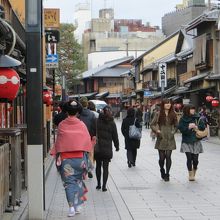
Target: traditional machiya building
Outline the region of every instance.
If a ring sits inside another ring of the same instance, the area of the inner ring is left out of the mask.
[[[0,219],[4,219],[3,215],[5,211],[13,211],[15,208],[20,206],[22,188],[27,188],[27,171],[25,147],[26,139],[25,123],[26,121],[26,99],[25,95],[26,79],[25,55],[26,51],[25,44],[25,30],[20,19],[14,10],[12,2],[5,0],[1,0],[0,3],[0,162],[1,166],[0,173]]]
[[[160,102],[161,96],[161,89],[159,86],[159,80],[158,67],[160,63],[167,63],[167,86],[164,93],[166,95],[171,93],[176,87],[176,76],[175,59],[176,61],[175,54],[175,50],[179,34],[179,32],[176,32],[157,45],[151,49],[147,51],[142,55],[134,60],[132,63],[134,67],[135,83],[136,101],[143,105],[150,108],[151,106]]]
[[[198,107],[205,106],[210,114],[211,126],[211,135],[216,135],[219,131],[219,113],[220,111],[219,104],[216,104],[216,101],[219,102],[220,92],[220,67],[219,52],[220,46],[219,39],[219,21],[220,11],[215,9],[207,12],[200,16],[196,19],[190,23],[186,29],[186,33],[193,36],[193,42],[194,46],[193,55],[192,61],[194,66],[192,70],[194,75],[183,81],[184,86],[188,87],[188,89],[185,93],[185,97],[186,97]],[[213,102],[208,99],[207,96],[215,98]]]
[[[77,92],[73,95],[69,96],[69,98],[77,98],[85,96],[89,99],[94,99],[105,100],[112,108],[114,113],[117,113],[121,108],[123,97],[124,92],[130,87],[130,80],[126,78],[130,71],[132,66],[130,63],[133,59],[132,55],[131,57],[125,57],[120,59],[114,60],[107,62],[103,65],[92,69],[87,71],[82,74],[83,88],[84,86],[84,92],[81,90]]]
[[[25,31],[24,27],[21,22],[21,21],[15,12],[12,4],[9,0],[0,1],[1,5],[0,35],[1,36],[0,45],[0,53],[1,59],[0,63],[1,67],[12,67],[17,73],[19,75],[20,85],[17,97],[13,102],[3,98],[0,103],[0,127],[10,127],[16,124],[21,124],[25,122],[25,95],[24,97],[25,91],[26,78],[25,63],[24,64],[25,56]],[[5,55],[11,58],[18,60],[21,64],[17,66],[10,66],[5,60]]]
[[[22,24],[24,25],[25,21],[25,0],[10,0],[10,2],[12,6],[14,11]]]

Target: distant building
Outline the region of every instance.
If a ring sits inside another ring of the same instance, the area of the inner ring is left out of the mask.
[[[162,17],[162,29],[163,33],[167,36],[171,35],[171,34],[180,29],[180,28],[188,23],[203,13],[207,8],[205,4],[205,0],[190,0],[186,1],[183,1],[183,4],[175,6],[177,10],[166,14]]]
[[[75,6],[75,13],[74,15],[75,19],[74,24],[76,28],[76,30],[74,32],[75,39],[81,44],[82,42],[82,35],[84,32],[84,30],[88,29],[88,25],[91,20],[91,12],[89,3],[80,3]]]
[[[91,22],[90,28],[86,30],[83,35],[83,52],[88,64],[88,54],[93,53],[99,52],[122,52],[123,56],[135,56],[135,53],[139,53],[138,55],[162,41],[165,37],[161,30],[156,26],[150,26],[149,22],[148,24],[143,24],[141,19],[114,19],[114,12],[112,8],[108,9],[101,9],[99,13],[99,18],[92,19]],[[87,67],[95,67],[93,64]],[[108,59],[108,57],[105,57],[106,62]],[[118,56],[114,58],[122,58]]]

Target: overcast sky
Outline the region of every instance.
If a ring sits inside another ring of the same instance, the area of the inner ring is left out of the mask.
[[[104,8],[105,4],[108,7],[113,7],[115,12],[115,19],[123,18],[126,19],[142,19],[144,22],[149,21],[152,26],[157,25],[161,26],[161,18],[164,14],[175,10],[175,5],[182,2],[182,0],[87,0],[91,2],[92,1],[92,17],[97,19],[99,9]],[[61,23],[69,23],[73,22],[74,18],[74,8],[77,3],[81,3],[86,1],[86,0],[43,0],[44,4],[44,7],[49,8],[60,8],[61,14]]]

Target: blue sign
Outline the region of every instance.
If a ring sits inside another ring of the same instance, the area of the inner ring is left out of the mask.
[[[48,54],[46,57],[46,63],[58,63],[58,55],[56,54]]]
[[[152,95],[152,92],[148,90],[145,90],[144,93],[144,97],[148,97]]]

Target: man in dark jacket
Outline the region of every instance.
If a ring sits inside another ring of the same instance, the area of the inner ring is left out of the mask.
[[[54,117],[53,121],[56,126],[58,126],[60,122],[67,118],[67,113],[64,107],[64,102],[61,102],[59,105],[61,112],[60,112],[54,116]]]
[[[82,122],[83,121],[87,128],[91,137],[96,136],[96,129],[95,127],[96,123],[96,119],[95,115],[92,111],[88,109],[88,99],[86,97],[82,97],[80,100],[81,106],[82,104],[83,109],[79,116],[79,118]],[[90,162],[93,163],[94,158],[93,153],[94,155],[93,149],[89,154]],[[93,176],[91,169],[90,169],[88,173],[88,177],[90,178],[94,177]],[[90,165],[93,166],[93,165],[94,164]]]
[[[80,100],[81,106],[82,104],[83,109],[79,116],[79,119],[84,122],[89,132],[91,137],[95,136],[95,123],[96,119],[95,115],[92,111],[88,109],[88,99],[86,97],[82,97]]]

